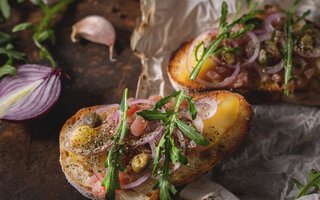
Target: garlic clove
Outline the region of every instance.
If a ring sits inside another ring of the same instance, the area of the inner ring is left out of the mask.
[[[103,17],[95,15],[91,15],[84,18],[76,23],[72,26],[72,31],[71,38],[72,42],[77,42],[79,38],[83,38],[92,42],[93,42],[109,46],[109,54],[110,52],[109,58],[112,62],[116,61],[113,57],[113,52],[114,44],[116,39],[116,35],[115,30],[112,24],[107,20]]]

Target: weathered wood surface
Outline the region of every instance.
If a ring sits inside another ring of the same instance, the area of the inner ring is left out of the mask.
[[[0,126],[0,200],[21,199],[25,200],[48,199],[86,199],[75,190],[66,180],[59,164],[59,132],[64,122],[80,108],[94,105],[120,102],[123,89],[129,87],[129,96],[133,97],[135,93],[138,77],[141,71],[140,62],[130,49],[130,36],[135,25],[136,19],[140,14],[138,0],[83,0],[74,2],[64,11],[62,16],[55,17],[53,26],[56,32],[57,42],[56,46],[49,48],[59,65],[72,79],[62,78],[62,91],[59,101],[47,115],[40,119],[18,123],[1,121]],[[105,17],[114,24],[117,34],[117,38],[115,46],[116,63],[109,62],[109,53],[107,47],[85,41],[78,43],[72,43],[70,37],[72,24],[84,17],[93,14],[97,14]],[[14,24],[27,21],[38,22],[43,15],[42,11],[28,2],[14,6],[11,22],[0,24],[0,30],[10,31]],[[17,34],[20,38],[16,43],[17,48],[27,54],[30,63],[50,64],[45,61],[38,61],[38,50],[34,45],[31,39],[32,32],[25,31]]]

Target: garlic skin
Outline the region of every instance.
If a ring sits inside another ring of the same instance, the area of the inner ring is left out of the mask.
[[[84,18],[73,25],[72,28],[71,38],[72,42],[77,42],[79,38],[83,38],[92,42],[93,42],[109,46],[109,51],[110,55],[109,58],[112,62],[116,61],[113,57],[113,52],[114,44],[116,39],[116,35],[115,30],[112,24],[107,20],[103,17],[95,15],[91,15]]]

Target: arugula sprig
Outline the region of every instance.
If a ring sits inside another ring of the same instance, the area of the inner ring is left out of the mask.
[[[189,112],[192,118],[195,119],[197,112],[195,105],[191,98],[185,94],[183,90],[179,90],[168,96],[163,98],[155,104],[151,110],[144,110],[135,114],[142,116],[145,120],[162,120],[166,127],[166,130],[161,139],[158,145],[155,150],[156,154],[153,163],[153,169],[152,174],[155,175],[155,174],[160,175],[160,177],[157,182],[153,189],[159,188],[160,192],[160,200],[171,200],[171,193],[175,194],[177,191],[174,186],[170,183],[169,179],[170,171],[169,165],[171,161],[175,166],[179,162],[184,165],[188,165],[188,161],[185,155],[182,154],[182,150],[175,146],[174,139],[172,135],[175,128],[179,128],[183,132],[185,136],[192,140],[197,144],[204,146],[210,145],[209,144],[208,140],[203,137],[194,127],[188,125],[186,122],[179,120],[178,115],[181,104],[185,98],[187,100],[189,108]],[[174,97],[174,108],[171,110],[168,109],[164,112],[159,111],[162,107],[173,99]],[[163,154],[164,158],[164,162],[163,165],[159,167],[160,158]]]
[[[285,69],[285,84],[284,82],[285,88],[285,94],[289,96],[289,88],[288,84],[290,80],[294,77],[291,72],[292,64],[292,58],[293,46],[298,42],[300,37],[299,36],[295,38],[294,40],[294,35],[293,26],[299,22],[300,21],[304,19],[309,15],[310,15],[311,11],[309,10],[303,13],[304,14],[295,21],[294,18],[294,14],[296,10],[297,6],[301,1],[302,0],[295,0],[291,7],[290,8],[287,12],[282,10],[286,15],[286,19],[284,27],[284,30],[286,34],[286,38],[284,51]],[[304,31],[313,27],[313,25],[307,24],[302,27],[299,35],[301,35]]]
[[[42,59],[46,58],[50,61],[53,68],[55,68],[56,64],[52,56],[48,50],[42,44],[45,40],[49,38],[53,46],[55,43],[55,37],[54,30],[52,29],[50,24],[52,16],[62,10],[62,8],[71,3],[74,0],[63,0],[58,3],[51,8],[41,0],[38,0],[39,5],[43,11],[44,11],[45,15],[40,22],[38,26],[35,25],[30,22],[22,23],[17,25],[13,28],[12,32],[16,32],[24,30],[32,30],[34,33],[32,37],[33,40],[35,44],[40,50],[40,59]]]
[[[0,0],[0,10],[3,17],[7,20],[9,20],[11,17],[11,8],[9,3],[8,0]],[[20,3],[24,2],[24,0],[17,0],[18,3]],[[4,18],[0,17],[0,21],[3,21],[3,19]]]
[[[297,179],[292,178],[293,183],[296,184],[296,185],[300,191],[296,197],[294,198],[296,199],[300,198],[302,196],[310,194],[316,192],[320,190],[320,173],[313,169],[311,169],[309,173],[309,180],[306,184],[306,185],[301,184]],[[312,189],[314,190],[311,190]]]
[[[106,186],[106,199],[110,200],[115,199],[116,191],[118,189],[120,189],[119,171],[126,171],[123,161],[123,157],[125,150],[125,138],[129,131],[127,124],[127,116],[128,104],[127,99],[128,89],[126,88],[123,93],[122,101],[119,107],[121,113],[120,124],[118,129],[114,135],[113,140],[113,144],[108,154],[108,156],[104,165],[105,168],[109,167],[108,168],[107,172],[103,180],[101,186]]]
[[[256,8],[258,4],[252,1],[248,1],[248,6],[249,12],[247,13],[235,20],[235,16],[232,21],[229,25],[227,21],[228,9],[228,5],[224,0],[222,4],[220,23],[219,28],[219,34],[214,41],[213,41],[205,48],[201,57],[198,61],[196,65],[189,76],[190,79],[195,80],[197,77],[200,71],[202,66],[207,58],[213,54],[215,54],[219,51],[218,47],[219,47],[222,40],[230,38],[230,39],[237,38],[241,37],[242,36],[251,30],[255,28],[254,24],[249,24],[243,27],[238,31],[236,31],[231,34],[231,29],[237,25],[243,25],[249,20],[255,17],[258,13],[262,12],[262,10],[256,10]],[[237,13],[240,9],[242,4],[238,4]],[[239,13],[234,14],[237,16],[238,14]],[[199,45],[204,45],[200,43]],[[220,52],[222,51],[221,49]]]
[[[11,43],[16,37],[6,33],[0,31],[0,55],[4,55],[6,56],[6,60],[5,61],[0,63],[1,64],[0,69],[0,78],[6,75],[15,75],[17,74],[17,70],[16,69],[13,65],[14,60],[24,60],[25,54],[15,50],[13,44]]]

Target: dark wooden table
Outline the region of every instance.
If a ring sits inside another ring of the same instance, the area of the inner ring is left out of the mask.
[[[140,13],[138,0],[76,0],[61,15],[54,18],[53,23],[58,43],[53,47],[48,44],[49,48],[60,68],[70,76],[71,80],[62,77],[62,91],[59,101],[45,117],[27,122],[0,122],[0,200],[6,200],[19,199],[23,200],[54,199],[86,199],[75,190],[66,180],[59,164],[59,132],[65,121],[69,118],[79,109],[83,107],[109,103],[120,102],[124,87],[129,87],[129,96],[133,97],[135,93],[138,77],[141,71],[140,62],[130,49],[130,37]],[[117,62],[113,63],[109,61],[108,47],[86,41],[78,43],[72,43],[70,37],[72,24],[84,17],[92,14],[104,16],[115,25],[117,38],[115,46],[115,53]],[[15,24],[27,21],[39,22],[44,13],[39,8],[26,1],[24,4],[15,5],[12,11],[12,20],[0,25],[2,31],[9,32]],[[26,53],[29,63],[35,63],[50,64],[46,61],[39,61],[38,50],[34,45],[31,39],[32,32],[27,31],[16,34],[19,38],[16,42],[17,49]]]

